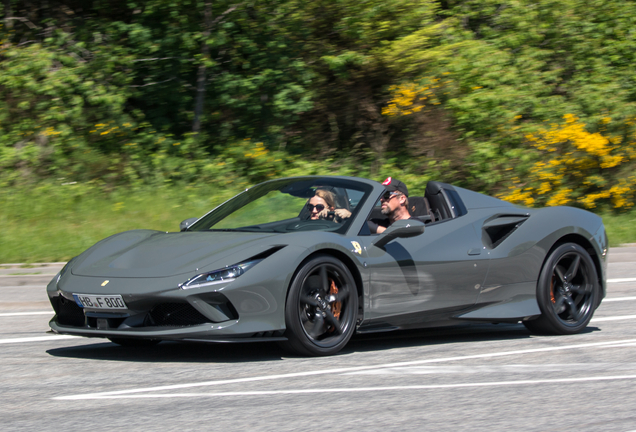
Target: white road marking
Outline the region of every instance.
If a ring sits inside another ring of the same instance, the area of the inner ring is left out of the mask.
[[[0,339],[0,344],[15,343],[35,342],[48,341],[52,341],[56,340],[65,339],[78,338],[78,336],[66,335],[52,335],[50,336],[33,337],[23,338],[18,338]]]
[[[609,317],[593,318],[591,321],[592,323],[606,321],[616,321],[621,320],[636,319],[636,315],[629,315],[627,316],[617,316]]]
[[[560,373],[573,371],[582,372],[593,372],[624,371],[636,372],[636,363],[571,363],[567,364],[531,364],[477,365],[456,365],[414,366],[390,368],[353,372],[342,374],[346,375],[414,375],[477,374],[481,375],[493,373],[518,374],[556,372]]]
[[[409,366],[445,362],[499,357],[524,354],[596,347],[604,347],[611,345],[618,347],[628,344],[636,343],[636,339],[602,342],[520,350],[452,357],[421,360],[366,366],[307,371],[292,373],[241,378],[223,380],[181,384],[124,390],[77,395],[63,396],[52,398],[56,400],[71,400],[98,399],[107,396],[118,396],[137,393],[152,392],[219,385],[283,379],[331,374],[341,374],[358,371]],[[535,340],[545,342],[544,338]]]
[[[81,399],[118,399],[151,398],[217,397],[259,396],[327,393],[349,393],[391,391],[445,389],[450,389],[472,387],[495,387],[500,386],[550,384],[582,382],[617,380],[636,379],[636,375],[625,375],[623,376],[610,376],[533,380],[506,381],[494,382],[466,383],[448,384],[379,387],[345,388],[311,389],[233,392],[203,393],[188,393],[129,395],[121,395],[101,396],[91,395]],[[52,398],[55,399],[69,399],[66,397]]]
[[[610,298],[605,298],[601,301],[604,303],[606,302],[625,301],[629,301],[636,300],[636,296],[634,297],[628,297]]]
[[[636,282],[636,278],[615,278],[613,279],[607,279],[607,283],[613,283],[630,282]]]
[[[604,347],[605,348],[619,347],[622,348],[628,347],[632,347],[636,346],[636,343],[632,343],[628,344],[612,345]]]
[[[39,311],[37,312],[25,312],[5,313],[0,313],[0,317],[25,316],[30,315],[53,315],[56,313],[52,311]]]

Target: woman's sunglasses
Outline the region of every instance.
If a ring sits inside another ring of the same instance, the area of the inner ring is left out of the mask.
[[[315,206],[313,205],[308,203],[307,206],[310,212],[313,212],[314,208],[319,212],[323,211],[325,208],[325,206],[321,204],[315,205]]]

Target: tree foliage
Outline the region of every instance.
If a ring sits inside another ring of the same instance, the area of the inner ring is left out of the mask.
[[[3,187],[49,180],[68,182],[97,182],[106,186],[184,182],[253,182],[288,173],[335,172],[376,177],[386,174],[403,177],[418,185],[434,177],[528,204],[568,203],[585,207],[604,206],[623,208],[633,205],[633,133],[631,124],[636,116],[635,53],[636,3],[601,0],[423,0],[317,0],[309,3],[296,0],[147,0],[84,0],[35,2],[28,0],[6,0],[2,5],[0,38],[0,183]],[[579,146],[580,142],[599,142],[621,161],[610,168],[600,155]],[[558,168],[565,170],[564,178],[545,183],[542,179]]]

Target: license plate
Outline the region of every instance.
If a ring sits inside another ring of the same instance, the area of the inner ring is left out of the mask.
[[[73,294],[75,301],[79,307],[83,308],[105,310],[126,310],[127,308],[126,304],[125,304],[121,295],[97,295],[77,294]]]

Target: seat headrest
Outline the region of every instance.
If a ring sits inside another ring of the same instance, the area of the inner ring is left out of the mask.
[[[409,198],[409,213],[413,216],[417,216],[415,217],[421,216],[428,215],[428,207],[425,202],[425,197],[418,197],[414,196]]]

